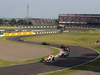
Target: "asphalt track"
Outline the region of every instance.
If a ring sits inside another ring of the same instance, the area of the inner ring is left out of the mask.
[[[95,51],[88,48],[86,48],[78,46],[69,46],[71,50],[69,57],[61,59],[52,64],[45,64],[40,62],[32,63],[27,64],[19,65],[4,67],[0,67],[0,75],[39,75],[37,74],[53,71],[60,70],[62,69],[71,67],[77,65],[85,63],[96,58],[99,54]],[[9,40],[19,41],[20,37],[9,37],[11,38],[6,38]],[[20,41],[20,42],[32,44],[43,44],[41,43],[27,41]],[[50,44],[47,45],[60,48],[60,45],[52,44],[48,43]]]

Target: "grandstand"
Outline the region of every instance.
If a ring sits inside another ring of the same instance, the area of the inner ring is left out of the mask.
[[[57,27],[56,23],[56,19],[35,19],[31,20],[31,21],[33,25],[33,28],[36,29],[56,29]]]
[[[24,23],[22,22],[27,22],[27,20],[23,18],[20,19],[20,18],[15,19],[16,23],[11,25],[9,23],[9,19],[8,22],[5,22],[4,20],[4,22],[0,24],[1,25],[0,30],[0,34],[2,34],[6,32],[29,32],[33,31],[31,32],[35,31],[36,32],[37,30],[37,33],[41,31],[45,31],[49,32],[50,31],[55,31],[53,32],[57,31],[58,33],[58,29],[61,31],[65,30],[64,29],[72,31],[75,30],[85,30],[94,29],[92,30],[96,29],[100,29],[100,14],[60,14],[58,18],[59,19],[50,19],[34,18],[30,18],[29,20],[30,24]],[[20,21],[21,23],[18,22]]]
[[[59,25],[64,27],[65,25],[65,28],[71,27],[75,27],[86,28],[100,28],[100,14],[60,14],[58,19],[59,23]]]

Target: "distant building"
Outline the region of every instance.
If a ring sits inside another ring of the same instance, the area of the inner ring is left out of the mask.
[[[33,28],[36,29],[57,29],[57,26],[56,19],[35,19],[31,20],[31,21],[33,25]]]
[[[58,18],[56,19],[50,19],[34,18],[28,18],[28,20],[25,18],[15,18],[15,19],[17,23],[20,19],[20,22],[23,24],[18,23],[16,24],[12,24],[12,27],[10,23],[9,25],[9,21],[12,19],[5,20],[7,19],[2,19],[4,20],[3,24],[0,24],[1,25],[0,30],[0,32],[1,34],[5,32],[21,32],[34,31],[32,32],[36,31],[40,31],[40,32],[44,30],[45,31],[54,31],[59,29],[62,33],[66,28],[66,31],[69,27],[69,29],[71,28],[76,29],[74,28],[82,29],[82,28],[86,29],[90,28],[95,29],[97,28],[100,29],[100,14],[60,14]],[[27,22],[28,22],[30,23],[25,23]],[[24,23],[22,23],[23,21]]]
[[[58,19],[60,27],[61,26],[65,26],[65,28],[68,27],[83,27],[87,28],[85,27],[90,28],[100,28],[100,14],[60,14]]]

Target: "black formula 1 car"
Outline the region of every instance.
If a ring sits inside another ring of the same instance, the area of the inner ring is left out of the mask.
[[[42,42],[42,45],[48,45],[50,44],[46,42]]]

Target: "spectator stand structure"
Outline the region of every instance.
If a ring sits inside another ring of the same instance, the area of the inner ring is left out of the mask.
[[[64,28],[65,29],[66,29],[70,28],[68,29],[72,28],[73,30],[73,28],[80,29],[96,29],[94,28],[99,29],[100,27],[100,14],[60,14],[58,19],[59,25],[60,26]]]

